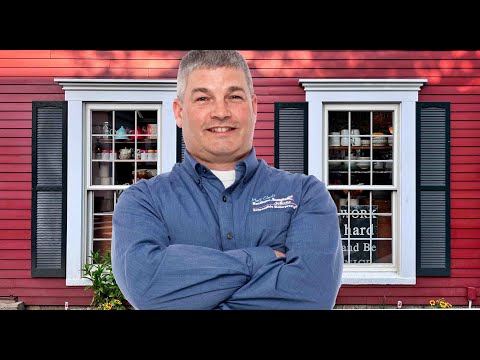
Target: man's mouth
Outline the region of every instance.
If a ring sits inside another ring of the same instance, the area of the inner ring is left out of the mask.
[[[235,128],[229,127],[213,127],[208,129],[208,131],[214,132],[217,133],[223,133],[228,132],[234,130],[235,130]]]

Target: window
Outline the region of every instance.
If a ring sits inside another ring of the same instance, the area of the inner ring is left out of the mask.
[[[326,129],[324,142],[327,146],[326,178],[324,180],[338,208],[340,226],[344,256],[345,269],[362,270],[374,268],[378,271],[395,269],[398,240],[394,230],[398,221],[396,208],[398,189],[396,154],[394,143],[394,130],[397,126],[398,105],[331,105],[325,104]]]
[[[143,178],[148,179],[158,174],[159,158],[158,130],[161,123],[160,115],[161,109],[161,104],[94,104],[86,104],[86,126],[89,132],[86,161],[85,172],[87,214],[86,253],[90,254],[92,250],[99,251],[101,255],[111,249],[112,233],[112,217],[114,208],[119,196],[124,189]]]
[[[66,284],[76,286],[88,284],[88,280],[81,277],[81,270],[92,248],[103,252],[111,247],[111,217],[118,196],[125,189],[142,178],[147,178],[163,172],[170,171],[176,160],[176,127],[172,109],[176,93],[176,80],[72,79],[54,79],[65,89],[65,99],[68,103],[67,174],[67,239]]]
[[[325,182],[337,205],[341,230],[345,264],[343,284],[415,284],[416,222],[416,183],[415,138],[416,132],[415,111],[418,92],[426,79],[300,79],[300,83],[305,87],[308,106],[308,172]]]

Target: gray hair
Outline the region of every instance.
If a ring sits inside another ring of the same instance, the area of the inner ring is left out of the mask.
[[[180,62],[177,79],[177,97],[182,101],[183,101],[187,80],[192,71],[198,69],[214,69],[222,67],[229,67],[239,69],[243,71],[246,79],[249,91],[251,96],[254,94],[252,77],[251,76],[250,70],[244,58],[238,51],[232,50],[191,50],[184,56]]]

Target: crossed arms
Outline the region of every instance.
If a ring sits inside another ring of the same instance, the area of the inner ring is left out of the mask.
[[[168,232],[163,220],[154,210],[147,198],[138,187],[130,188],[122,194],[116,208],[113,220],[112,264],[115,278],[127,300],[137,309],[332,309],[341,283],[343,259],[336,208],[324,184],[310,177],[304,186],[303,197],[287,231],[284,256],[268,246],[263,246],[224,251],[201,246],[176,244],[169,245]]]

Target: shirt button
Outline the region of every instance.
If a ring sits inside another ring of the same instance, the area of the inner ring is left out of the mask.
[[[227,197],[225,196],[223,196],[222,200],[224,201],[222,202],[227,202]]]
[[[199,179],[197,179],[196,183],[199,184],[201,183],[201,180]]]
[[[207,170],[204,168],[202,169],[203,173],[207,173]]]
[[[230,232],[228,232],[226,238],[227,236],[228,241],[229,240],[233,239],[233,234]]]

